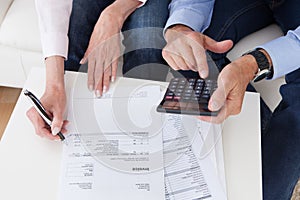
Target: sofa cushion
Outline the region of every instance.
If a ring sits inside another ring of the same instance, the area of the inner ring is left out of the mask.
[[[1,0],[0,13],[0,27],[1,25],[1,24],[4,18],[5,17],[8,10],[13,1],[14,0]]]
[[[34,0],[14,0],[9,8],[1,25],[0,30],[0,44],[11,47],[32,51],[36,51],[41,52],[41,45],[39,32],[38,25],[38,21],[36,12],[35,8],[35,4]]]

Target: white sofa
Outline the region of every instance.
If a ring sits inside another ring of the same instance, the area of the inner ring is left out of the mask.
[[[44,64],[42,56],[40,38],[38,27],[38,22],[35,7],[34,0],[0,0],[0,79],[0,86],[6,86],[22,88],[31,67],[44,67]],[[253,48],[257,45],[266,42],[283,34],[276,25],[272,25],[245,38],[237,44],[233,50],[229,54],[229,58],[232,59],[239,57],[244,52]],[[283,83],[283,79],[279,79],[275,81],[264,81],[257,84],[255,86],[272,110],[276,106],[280,99],[278,87]]]
[[[34,0],[0,0],[0,85],[4,86],[8,86],[21,88],[23,85],[29,72],[31,67],[36,66],[44,67],[40,39],[38,27],[38,22],[36,14]]]

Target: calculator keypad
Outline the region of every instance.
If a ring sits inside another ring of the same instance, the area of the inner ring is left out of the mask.
[[[217,82],[214,80],[208,80],[192,78],[188,79],[184,78],[173,78],[169,84],[168,88],[165,94],[163,101],[161,102],[161,106],[158,107],[158,111],[175,113],[190,114],[202,115],[204,112],[204,115],[216,115],[216,113],[208,111],[208,103],[212,93],[216,90],[217,86]]]

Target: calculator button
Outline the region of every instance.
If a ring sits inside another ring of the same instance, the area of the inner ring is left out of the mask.
[[[173,98],[173,96],[166,96],[165,99],[168,100],[172,100]]]
[[[210,97],[211,96],[207,94],[203,94],[202,97],[204,99],[209,99]]]
[[[175,94],[171,91],[168,91],[166,94],[166,96],[173,96]]]
[[[181,93],[185,90],[182,89],[176,89],[175,92]]]
[[[211,88],[213,84],[209,82],[206,82],[205,85],[205,87],[210,87]]]
[[[191,97],[192,95],[192,93],[186,93],[185,92],[184,97]]]
[[[175,96],[181,96],[182,94],[183,93],[177,92],[175,92]]]
[[[199,94],[200,96],[201,92],[201,89],[199,90],[200,89],[196,89],[195,92],[195,94]]]
[[[173,91],[175,90],[177,86],[176,85],[172,85],[168,87],[170,88],[169,89]]]
[[[194,87],[195,83],[193,82],[188,84],[188,85],[192,87]]]
[[[189,90],[193,90],[195,88],[192,86],[186,86],[186,88],[184,89]]]
[[[196,83],[196,86],[200,86],[203,87],[204,83],[202,82],[198,82],[200,83]]]
[[[185,96],[181,99],[184,101],[188,101],[192,98],[191,97]]]
[[[176,96],[175,95],[174,100],[178,101],[182,98],[180,96]]]
[[[196,86],[195,89],[198,90],[202,90],[203,87],[201,86]]]
[[[205,85],[203,88],[205,90],[211,90],[212,88],[212,86]]]
[[[208,90],[204,90],[202,93],[202,94],[207,95],[211,94],[210,93],[210,91]]]
[[[195,79],[190,79],[188,80],[189,84],[190,85],[195,85]]]
[[[193,93],[193,90],[191,89],[189,89],[184,92],[186,93]]]
[[[186,80],[185,79],[181,79],[179,82],[179,84],[186,84]]]
[[[194,96],[192,96],[191,99],[193,101],[198,102],[199,98]]]

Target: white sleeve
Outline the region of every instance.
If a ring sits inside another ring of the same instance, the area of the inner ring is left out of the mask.
[[[72,8],[72,4],[73,0],[35,0],[39,23],[40,32],[43,52],[44,58],[56,55],[61,56],[67,59],[68,51],[68,45],[69,41],[68,38],[68,34],[69,22]],[[141,7],[145,4],[147,0],[138,0],[142,3]]]
[[[67,58],[68,50],[68,36],[69,21],[72,8],[72,0],[35,0],[36,6],[39,22],[39,26],[41,35],[41,39],[43,51],[44,58],[51,56],[58,55]]]

